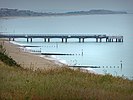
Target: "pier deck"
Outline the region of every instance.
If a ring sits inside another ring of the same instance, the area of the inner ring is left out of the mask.
[[[118,42],[123,42],[123,36],[108,36],[105,34],[14,34],[0,33],[0,38],[8,38],[9,40],[13,40],[14,42],[15,38],[26,38],[28,43],[29,41],[32,42],[32,39],[35,38],[43,38],[44,40],[44,42],[50,42],[50,39],[54,38],[58,38],[61,39],[61,42],[68,42],[68,39],[72,38],[76,38],[79,39],[79,42],[85,42],[85,39],[93,38],[97,41],[95,42],[102,42],[102,39],[106,39],[106,42],[115,42],[113,41]]]

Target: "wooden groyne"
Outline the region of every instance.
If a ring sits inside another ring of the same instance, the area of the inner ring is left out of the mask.
[[[80,41],[78,42],[85,42],[85,39],[91,39],[89,38],[93,39],[92,38],[96,40],[96,42],[102,42],[102,41],[104,38],[106,42],[123,42],[123,36],[109,36],[105,34],[14,34],[0,33],[0,38],[8,38],[10,42],[11,40],[14,41],[16,37],[17,38],[26,38],[27,40],[27,42],[32,42],[34,38],[43,38],[44,40],[44,42],[51,42],[49,41],[53,38],[56,38],[61,39],[62,44],[64,41],[65,43],[68,42],[68,39],[76,38]]]
[[[78,66],[80,65],[76,66],[75,65],[73,66],[70,65],[69,67],[82,68],[100,68],[100,66],[88,66],[90,65],[86,66],[82,66],[84,65]]]

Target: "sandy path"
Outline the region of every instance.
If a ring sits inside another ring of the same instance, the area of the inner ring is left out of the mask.
[[[8,41],[4,41],[4,43],[2,39],[0,39],[0,43],[3,44],[4,44],[4,46],[8,55],[10,56],[19,64],[24,68],[30,68],[34,70],[39,69],[47,69],[45,70],[50,69],[52,69],[58,67],[65,66],[63,65],[59,65],[55,63],[55,61],[48,60],[44,58],[40,57],[37,55],[31,53],[25,52],[16,45],[13,44]]]

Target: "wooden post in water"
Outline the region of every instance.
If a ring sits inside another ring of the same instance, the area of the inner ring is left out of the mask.
[[[122,60],[120,61],[121,63],[121,72],[122,70]]]
[[[83,57],[83,48],[82,50],[82,54],[81,54]]]

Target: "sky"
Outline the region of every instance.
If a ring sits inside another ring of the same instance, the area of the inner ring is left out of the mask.
[[[133,0],[0,0],[0,8],[13,8],[18,9],[31,10],[35,11],[50,12],[58,12],[71,11],[75,11],[79,10],[79,11],[83,10],[88,11],[86,10],[97,9],[104,9],[111,10],[128,11],[133,11]]]

